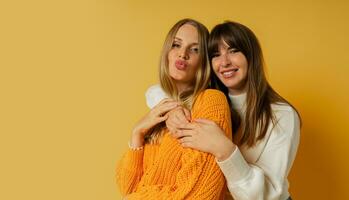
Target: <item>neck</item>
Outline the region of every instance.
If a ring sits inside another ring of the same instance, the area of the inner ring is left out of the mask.
[[[188,84],[184,83],[176,83],[176,86],[179,94],[182,93],[182,92],[187,90],[191,88],[192,87]]]
[[[241,89],[236,89],[228,88],[229,94],[235,96],[235,95],[239,95],[243,94],[247,92],[247,88],[245,87]]]
[[[233,94],[229,93],[229,97],[233,108],[237,111],[242,119],[246,118],[245,117],[246,107],[246,98],[247,94],[246,93],[238,94]]]

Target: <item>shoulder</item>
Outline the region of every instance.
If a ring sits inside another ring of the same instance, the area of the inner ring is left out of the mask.
[[[201,92],[197,98],[198,99],[202,100],[215,99],[219,99],[226,100],[226,98],[224,94],[224,93],[219,90],[213,89],[206,89],[202,92]]]
[[[297,112],[293,107],[286,103],[280,103],[276,104],[272,104],[272,110],[275,115],[276,119],[276,125],[277,126],[273,127],[277,129],[273,131],[289,132],[290,133],[298,132],[300,128],[300,120],[299,116]]]
[[[208,107],[220,105],[228,105],[228,103],[226,97],[223,92],[220,91],[215,89],[206,89],[198,95],[195,101],[194,106],[195,107]]]
[[[231,117],[229,105],[226,97],[223,92],[213,89],[206,89],[200,94],[194,103],[192,110],[192,118],[194,119],[199,118],[203,118],[214,121],[218,126],[222,128],[227,136],[231,139]]]
[[[167,96],[165,92],[163,90],[159,84],[155,84],[155,85],[150,86],[147,90],[145,94],[147,106],[150,108],[152,108],[159,103],[162,99],[167,98]]]
[[[275,103],[271,105],[272,110],[276,117],[279,118],[284,117],[299,118],[297,111],[290,105],[286,103]]]
[[[155,85],[151,85],[146,91],[146,96],[147,94],[158,93],[163,93],[163,91],[160,85],[161,84],[153,84]]]

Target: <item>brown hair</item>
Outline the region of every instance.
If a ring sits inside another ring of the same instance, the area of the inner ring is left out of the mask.
[[[234,48],[243,53],[247,60],[248,64],[246,83],[247,92],[246,103],[246,114],[243,122],[231,105],[232,117],[232,124],[234,135],[234,143],[238,145],[246,144],[250,147],[254,145],[257,141],[262,139],[265,137],[268,127],[271,122],[275,125],[276,121],[275,115],[272,111],[271,104],[279,104],[286,103],[293,107],[299,115],[296,109],[285,99],[276,92],[267,81],[265,74],[265,67],[262,50],[259,42],[256,36],[248,27],[236,22],[226,21],[225,23],[219,24],[212,29],[209,40],[209,58],[212,59],[222,41],[226,42],[230,47]],[[212,75],[214,85],[225,93],[229,103],[228,88],[214,75]]]

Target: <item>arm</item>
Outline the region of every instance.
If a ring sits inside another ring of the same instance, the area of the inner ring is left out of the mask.
[[[168,118],[166,121],[166,125],[168,129],[171,133],[176,133],[177,129],[178,126],[182,124],[186,124],[190,122],[191,116],[190,111],[184,108],[179,106],[178,108],[174,109],[168,113]],[[145,94],[147,106],[151,108],[155,107],[159,102],[165,98],[167,98],[167,96],[160,86],[160,85],[157,84],[152,86],[148,88]]]
[[[127,196],[127,199],[131,200],[146,199],[169,200],[178,200],[189,199],[193,200],[212,199],[219,199],[225,183],[224,177],[211,155],[189,149],[187,149],[183,154],[179,164],[181,167],[180,171],[176,174],[174,183],[169,185],[151,184],[144,184],[144,178],[139,184],[137,191]]]
[[[220,167],[226,178],[229,190],[236,200],[254,199],[267,199],[269,200],[287,198],[287,192],[284,191],[288,189],[286,179],[294,160],[299,142],[299,136],[300,128],[298,114],[290,107],[285,107],[276,113],[276,117],[278,122],[276,127],[271,127],[270,137],[264,139],[267,140],[263,151],[255,163],[248,163],[238,148],[229,138],[225,137],[224,132],[212,121],[203,119],[195,120],[201,126],[196,126],[192,124],[186,125],[181,125],[178,129],[185,129],[176,132],[174,135],[181,142],[182,146],[189,147],[211,153],[215,156]],[[254,148],[260,148],[261,143],[257,143]]]
[[[227,159],[237,147],[232,141],[230,136],[229,138],[225,133],[214,121],[206,119],[194,119],[194,122],[186,124],[184,123],[171,122],[172,124],[177,123],[176,127],[178,130],[172,135],[177,138],[183,147],[188,147],[196,149],[205,152],[210,153],[215,156],[218,161],[221,161]],[[173,120],[169,118],[166,122],[168,121]]]
[[[300,128],[298,115],[294,110],[290,108],[291,109],[278,111],[276,115],[278,122],[276,126],[272,128],[270,136],[263,151],[258,160],[254,163],[248,163],[243,156],[238,148],[225,160],[218,163],[226,178],[229,189],[235,200],[239,200],[251,199],[255,200],[262,199],[272,200],[285,199],[289,196],[281,196],[288,190],[287,177],[296,155],[297,148],[299,143],[299,136]]]
[[[187,148],[177,147],[182,150],[182,155],[180,161],[180,169],[176,176],[173,184],[169,185],[145,184],[139,187],[136,192],[129,195],[127,199],[147,199],[148,197],[154,199],[218,199],[221,197],[224,186],[224,179],[223,175],[215,161],[214,157],[210,154]],[[230,135],[231,130],[230,123],[230,116],[229,107],[225,97],[223,94],[217,91],[208,90],[208,91],[198,97],[192,110],[193,117],[199,117],[211,119],[217,123],[224,131],[225,129],[227,135]],[[143,179],[142,182],[138,185],[142,185]]]
[[[122,195],[123,196],[124,196],[135,191],[136,187],[141,179],[141,178],[143,174],[143,155],[144,149],[135,151],[130,149],[123,157],[119,162],[117,166],[116,173],[116,178],[117,184]]]
[[[164,99],[156,106],[152,109],[137,123],[133,129],[132,133],[131,142],[129,143],[130,149],[124,156],[119,163],[117,167],[116,174],[116,179],[120,189],[121,193],[124,195],[131,193],[135,191],[136,187],[140,180],[143,174],[143,152],[144,136],[148,133],[151,128],[158,124],[167,119],[166,113],[170,110],[178,106],[178,103],[172,100]]]

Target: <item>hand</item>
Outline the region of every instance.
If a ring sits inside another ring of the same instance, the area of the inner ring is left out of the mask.
[[[181,126],[179,131],[177,131],[174,135],[179,141],[183,147],[188,147],[205,152],[213,154],[216,158],[220,161],[227,159],[232,153],[235,150],[236,146],[225,134],[223,130],[214,122],[210,120],[204,119],[197,119],[190,123]]]
[[[178,129],[181,125],[189,123],[191,119],[191,115],[189,110],[180,106],[178,106],[178,107],[172,110],[167,113],[168,117],[166,120],[166,125],[168,129],[172,134],[176,133]]]
[[[151,128],[167,119],[168,115],[167,116],[167,112],[177,107],[179,104],[178,102],[170,99],[164,99],[157,105],[152,109],[137,123],[133,129],[132,133],[131,144],[134,148],[135,147],[143,146],[144,140],[144,136],[148,133]]]

